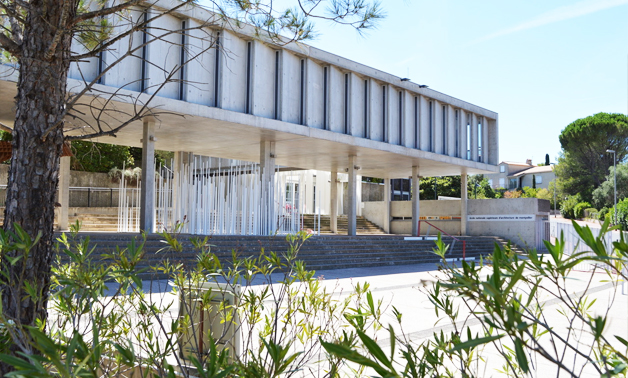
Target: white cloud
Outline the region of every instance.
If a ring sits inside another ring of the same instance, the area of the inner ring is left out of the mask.
[[[506,35],[546,25],[566,20],[583,16],[611,8],[628,4],[628,0],[585,0],[569,5],[560,7],[540,15],[527,21],[510,28],[505,29],[481,38],[474,42],[477,43],[489,40]]]

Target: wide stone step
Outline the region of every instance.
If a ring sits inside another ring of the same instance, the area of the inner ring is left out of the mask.
[[[432,240],[406,241],[401,236],[381,235],[371,236],[312,236],[303,246],[297,258],[304,261],[308,269],[323,269],[410,264],[429,262],[437,263],[440,259],[432,251],[435,245]],[[232,260],[232,249],[241,257],[258,257],[263,246],[267,252],[274,251],[280,254],[288,249],[288,245],[284,237],[234,236],[215,236],[207,239],[212,251],[226,265]],[[197,252],[187,240],[191,235],[179,235],[183,245],[183,252],[169,251],[167,245],[161,241],[160,235],[150,235],[145,242],[145,259],[137,268],[150,270],[149,266],[158,266],[163,261],[167,259],[173,262],[179,262],[189,268],[197,262]],[[107,234],[103,233],[80,233],[79,238],[90,237],[91,244],[96,246],[92,259],[96,261],[104,260],[104,255],[117,247],[125,248],[134,237],[138,245],[142,239],[138,234],[130,233]],[[466,243],[466,257],[470,258],[490,254],[493,250],[495,243],[502,245],[506,243],[503,239],[492,237],[461,237]],[[462,258],[462,243],[457,242],[448,252],[447,257]],[[146,271],[145,277],[162,277]],[[445,243],[452,245],[454,239],[444,238]]]

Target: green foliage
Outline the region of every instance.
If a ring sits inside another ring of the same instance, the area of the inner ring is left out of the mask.
[[[577,219],[574,211],[577,204],[582,202],[582,197],[578,194],[572,196],[568,196],[562,203],[561,208],[561,213],[564,218],[569,219]]]
[[[488,180],[482,175],[472,175],[474,176],[469,176],[467,193],[468,191],[468,198],[479,199],[491,199],[496,198],[496,193],[489,184]]]
[[[127,377],[132,369],[143,369],[142,376],[176,378],[175,371],[184,371],[187,364],[196,367],[198,377],[290,377],[315,362],[324,371],[336,371],[344,366],[339,359],[331,358],[320,361],[321,341],[354,346],[361,334],[379,331],[382,302],[374,299],[367,284],[357,284],[350,293],[334,293],[297,259],[299,251],[310,236],[304,232],[287,236],[288,249],[282,253],[261,250],[257,256],[243,257],[234,252],[231,261],[224,263],[211,251],[208,237],[180,241],[178,232],[161,234],[165,246],[159,254],[163,259],[158,265],[147,267],[143,264],[145,240],[133,241],[124,248],[117,247],[105,256],[107,261],[95,255],[88,236],[78,235],[78,223],[69,234],[61,234],[51,278],[50,299],[50,320],[46,327],[24,327],[0,317],[0,360],[13,366],[16,370],[11,377]],[[28,251],[39,239],[31,239],[16,225],[17,232],[12,243],[0,229],[0,245],[3,251],[18,249]],[[152,284],[141,280],[146,274],[168,276],[174,288],[171,292],[151,292]],[[196,265],[187,268],[171,259],[185,249],[193,248],[198,254]],[[34,342],[24,344],[22,337],[26,332]],[[200,311],[213,320],[202,324]],[[19,350],[16,355],[6,354],[11,345]],[[33,296],[42,295],[27,288]],[[235,336],[236,332],[241,335],[241,342]]]
[[[79,170],[91,172],[108,172],[113,168],[120,168],[124,166],[133,166],[134,161],[129,152],[129,147],[101,143],[97,143],[89,141],[73,141],[72,146],[73,155],[71,164],[74,170]]]
[[[13,138],[12,133],[6,131],[0,130],[0,141],[12,141]]]
[[[521,196],[523,198],[537,198],[537,194],[538,192],[536,188],[531,188],[526,186],[526,187],[523,188],[522,191],[523,192]]]
[[[157,165],[167,166],[171,166],[171,161],[174,157],[174,152],[158,150],[155,150],[155,161]],[[128,149],[134,163],[134,166],[141,167],[142,157],[142,149],[135,147],[129,147]]]
[[[461,184],[461,176],[444,176],[442,177],[425,177],[420,180],[420,200],[432,200],[437,199],[437,196],[442,196],[460,198]]]
[[[598,207],[612,207],[614,204],[614,195],[615,191],[614,180],[615,180],[614,173],[614,167],[611,166],[604,182],[597,188],[593,192],[593,203]],[[628,197],[628,163],[617,164],[617,200],[619,201],[627,197]]]
[[[382,326],[382,302],[375,300],[367,284],[356,284],[351,294],[330,292],[296,257],[309,235],[302,233],[286,237],[289,247],[283,254],[261,250],[258,256],[241,257],[235,253],[227,265],[211,252],[209,237],[181,241],[177,231],[162,234],[165,247],[160,253],[165,257],[159,265],[143,269],[144,239],[108,253],[109,264],[95,255],[88,236],[82,237],[75,226],[70,234],[61,234],[51,281],[51,317],[45,326],[24,327],[0,318],[0,360],[17,369],[8,377],[127,377],[132,369],[142,369],[142,376],[175,378],[185,366],[194,366],[198,377],[276,378],[309,375],[329,376],[428,377],[477,377],[494,375],[487,368],[489,358],[504,376],[582,376],[584,367],[603,377],[626,376],[628,364],[625,335],[613,335],[609,319],[613,298],[601,308],[588,293],[596,276],[617,291],[628,261],[628,244],[625,239],[606,245],[609,222],[604,223],[598,236],[574,222],[573,228],[589,251],[568,253],[562,236],[553,244],[546,241],[546,255],[530,249],[524,257],[498,245],[486,260],[451,263],[447,260],[449,247],[439,235],[433,252],[442,259],[437,281],[421,284],[421,292],[433,307],[439,324],[430,337],[417,339],[404,332],[402,312],[391,308],[393,325]],[[0,229],[1,251],[22,250],[26,252],[40,240],[30,237],[17,226],[12,242]],[[148,284],[137,275],[152,272],[170,276],[174,288],[172,292],[151,292]],[[573,296],[575,280],[570,274],[582,264],[592,264],[604,275],[591,274],[580,287],[584,290]],[[199,253],[196,265],[187,270],[170,259],[190,247]],[[200,310],[211,311],[213,325],[205,329],[206,345],[200,348]],[[243,349],[236,353],[232,331],[241,333]],[[17,355],[6,354],[10,345],[20,350]],[[19,343],[25,333],[33,343]],[[546,304],[548,299],[559,302],[558,306]],[[41,294],[28,288],[29,296]]]
[[[622,200],[617,203],[617,224],[621,225],[623,230],[628,230],[628,198]],[[614,216],[614,211],[615,210],[611,209],[610,214],[611,220]]]
[[[384,183],[384,179],[378,178],[376,178],[364,176],[362,178],[362,182],[371,183],[376,183],[380,184]]]
[[[593,219],[597,220],[599,216],[599,211],[596,209],[591,207],[584,210],[583,214],[583,218]]]
[[[121,177],[119,171],[124,167],[131,169],[141,166],[142,149],[134,147],[122,146],[103,143],[97,143],[89,141],[72,141],[72,150],[74,155],[71,163],[74,170],[79,170],[91,172],[97,172],[110,173],[111,176]],[[169,166],[174,156],[174,152],[155,150],[155,160],[158,165]]]
[[[628,342],[609,327],[609,313],[612,303],[600,306],[590,295],[591,284],[596,275],[592,273],[582,293],[573,296],[574,279],[570,276],[575,268],[584,263],[596,264],[602,282],[611,282],[612,290],[617,291],[622,280],[626,279],[623,273],[628,259],[628,243],[623,239],[608,246],[605,242],[610,223],[604,223],[598,236],[574,222],[574,230],[591,252],[567,252],[562,235],[554,244],[545,241],[548,254],[540,254],[531,249],[524,258],[515,253],[509,253],[497,245],[489,258],[490,264],[463,261],[458,265],[453,265],[444,260],[435,283],[424,290],[434,307],[437,317],[450,326],[434,331],[431,339],[418,343],[411,340],[404,334],[396,335],[393,329],[401,329],[400,324],[395,327],[390,326],[390,354],[385,353],[383,344],[366,335],[360,335],[358,344],[354,346],[323,343],[323,347],[333,356],[373,369],[379,377],[480,377],[494,375],[486,366],[501,364],[497,372],[501,376],[515,377],[532,376],[583,376],[586,368],[591,376],[626,377],[628,363],[626,349]],[[559,306],[552,306],[547,303],[547,298],[559,301]],[[443,246],[437,243],[438,255],[444,255]],[[483,350],[490,345],[490,358]]]
[[[605,220],[607,215],[609,211],[609,208],[605,207],[603,207],[603,208],[599,210],[598,215],[598,220],[604,221]]]
[[[584,213],[585,209],[587,209],[591,208],[591,204],[587,202],[581,202],[577,204],[576,204],[573,209],[573,214],[576,219],[579,219],[584,218]]]
[[[605,151],[609,149],[616,151],[618,162],[623,162],[628,152],[628,118],[622,114],[599,113],[592,116],[577,120],[566,127],[559,137],[563,151],[555,171],[565,193],[573,195],[580,193],[583,199],[590,202],[592,198],[592,191],[604,182],[608,170],[613,164],[613,155]]]

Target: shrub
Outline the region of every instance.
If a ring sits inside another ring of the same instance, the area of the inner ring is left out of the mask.
[[[602,226],[599,237],[591,237],[591,230],[574,225],[574,229],[592,253],[587,256],[565,250],[565,241],[562,236],[553,244],[547,242],[548,254],[539,254],[535,249],[528,251],[524,259],[497,246],[492,256],[477,263],[448,264],[445,258],[447,248],[439,239],[435,251],[443,260],[438,280],[424,289],[436,311],[452,325],[450,329],[434,330],[434,338],[420,344],[406,337],[401,326],[401,313],[397,317],[399,324],[389,330],[391,335],[388,344],[360,332],[357,346],[322,343],[328,353],[351,362],[368,366],[377,372],[379,377],[480,377],[493,375],[486,371],[488,355],[502,376],[515,377],[550,376],[584,376],[625,377],[628,364],[625,348],[628,343],[609,322],[612,303],[618,301],[615,294],[609,296],[609,304],[595,309],[596,302],[589,285],[575,300],[567,294],[574,291],[572,281],[566,278],[574,267],[586,261],[596,265],[596,271],[608,274],[597,281],[591,272],[591,281],[612,282],[612,291],[618,292],[620,284],[626,277],[622,269],[626,268],[627,244],[621,243],[606,250],[603,241],[608,228],[607,223]],[[559,302],[558,306],[544,306],[542,300],[550,297]],[[471,328],[469,319],[482,327]],[[401,335],[395,336],[396,329],[401,329]],[[557,318],[562,327],[556,327]]]
[[[575,194],[577,195],[568,196],[563,202],[561,206],[561,213],[564,218],[569,219],[575,219],[574,209],[577,204],[581,202],[581,198],[580,194]],[[590,208],[590,205],[586,206]]]
[[[503,197],[506,198],[521,198],[522,192],[518,190],[514,190],[510,191],[507,191],[505,192]]]
[[[618,225],[621,225],[623,230],[628,230],[628,198],[622,200],[617,203],[617,221],[616,221]],[[615,214],[610,214],[611,220],[614,215]]]
[[[105,173],[116,167],[132,166],[134,162],[127,146],[120,146],[102,143],[97,143],[89,141],[72,141],[72,151],[74,155],[72,158],[72,169],[93,172],[101,172]]]
[[[598,210],[594,208],[591,207],[584,210],[583,216],[584,218],[593,219],[598,219]]]
[[[598,220],[603,221],[606,219],[606,215],[608,214],[609,210],[610,209],[606,207],[602,207],[599,211],[597,215],[598,215]]]
[[[527,186],[523,188],[523,191],[522,198],[536,198],[537,196],[537,189],[528,187]]]
[[[591,204],[585,201],[586,202],[580,202],[574,206],[573,213],[575,218],[578,219],[584,218],[584,210],[590,208],[591,208]]]

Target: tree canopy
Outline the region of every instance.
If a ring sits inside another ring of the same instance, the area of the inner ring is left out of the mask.
[[[624,161],[628,153],[628,117],[622,114],[597,113],[598,114],[577,120],[567,126],[561,133],[559,138],[562,149],[562,154],[559,159],[559,163],[555,171],[563,191],[567,194],[572,194],[580,193],[585,201],[591,201],[593,190],[598,187],[604,182],[609,169],[613,164],[613,154],[606,151],[613,150],[616,154],[617,162]]]
[[[614,203],[614,167],[611,166],[604,182],[592,192],[593,199],[593,203],[597,209],[601,209],[603,207],[613,207]],[[628,197],[628,163],[624,163],[617,166],[617,200],[618,202],[627,197]]]

